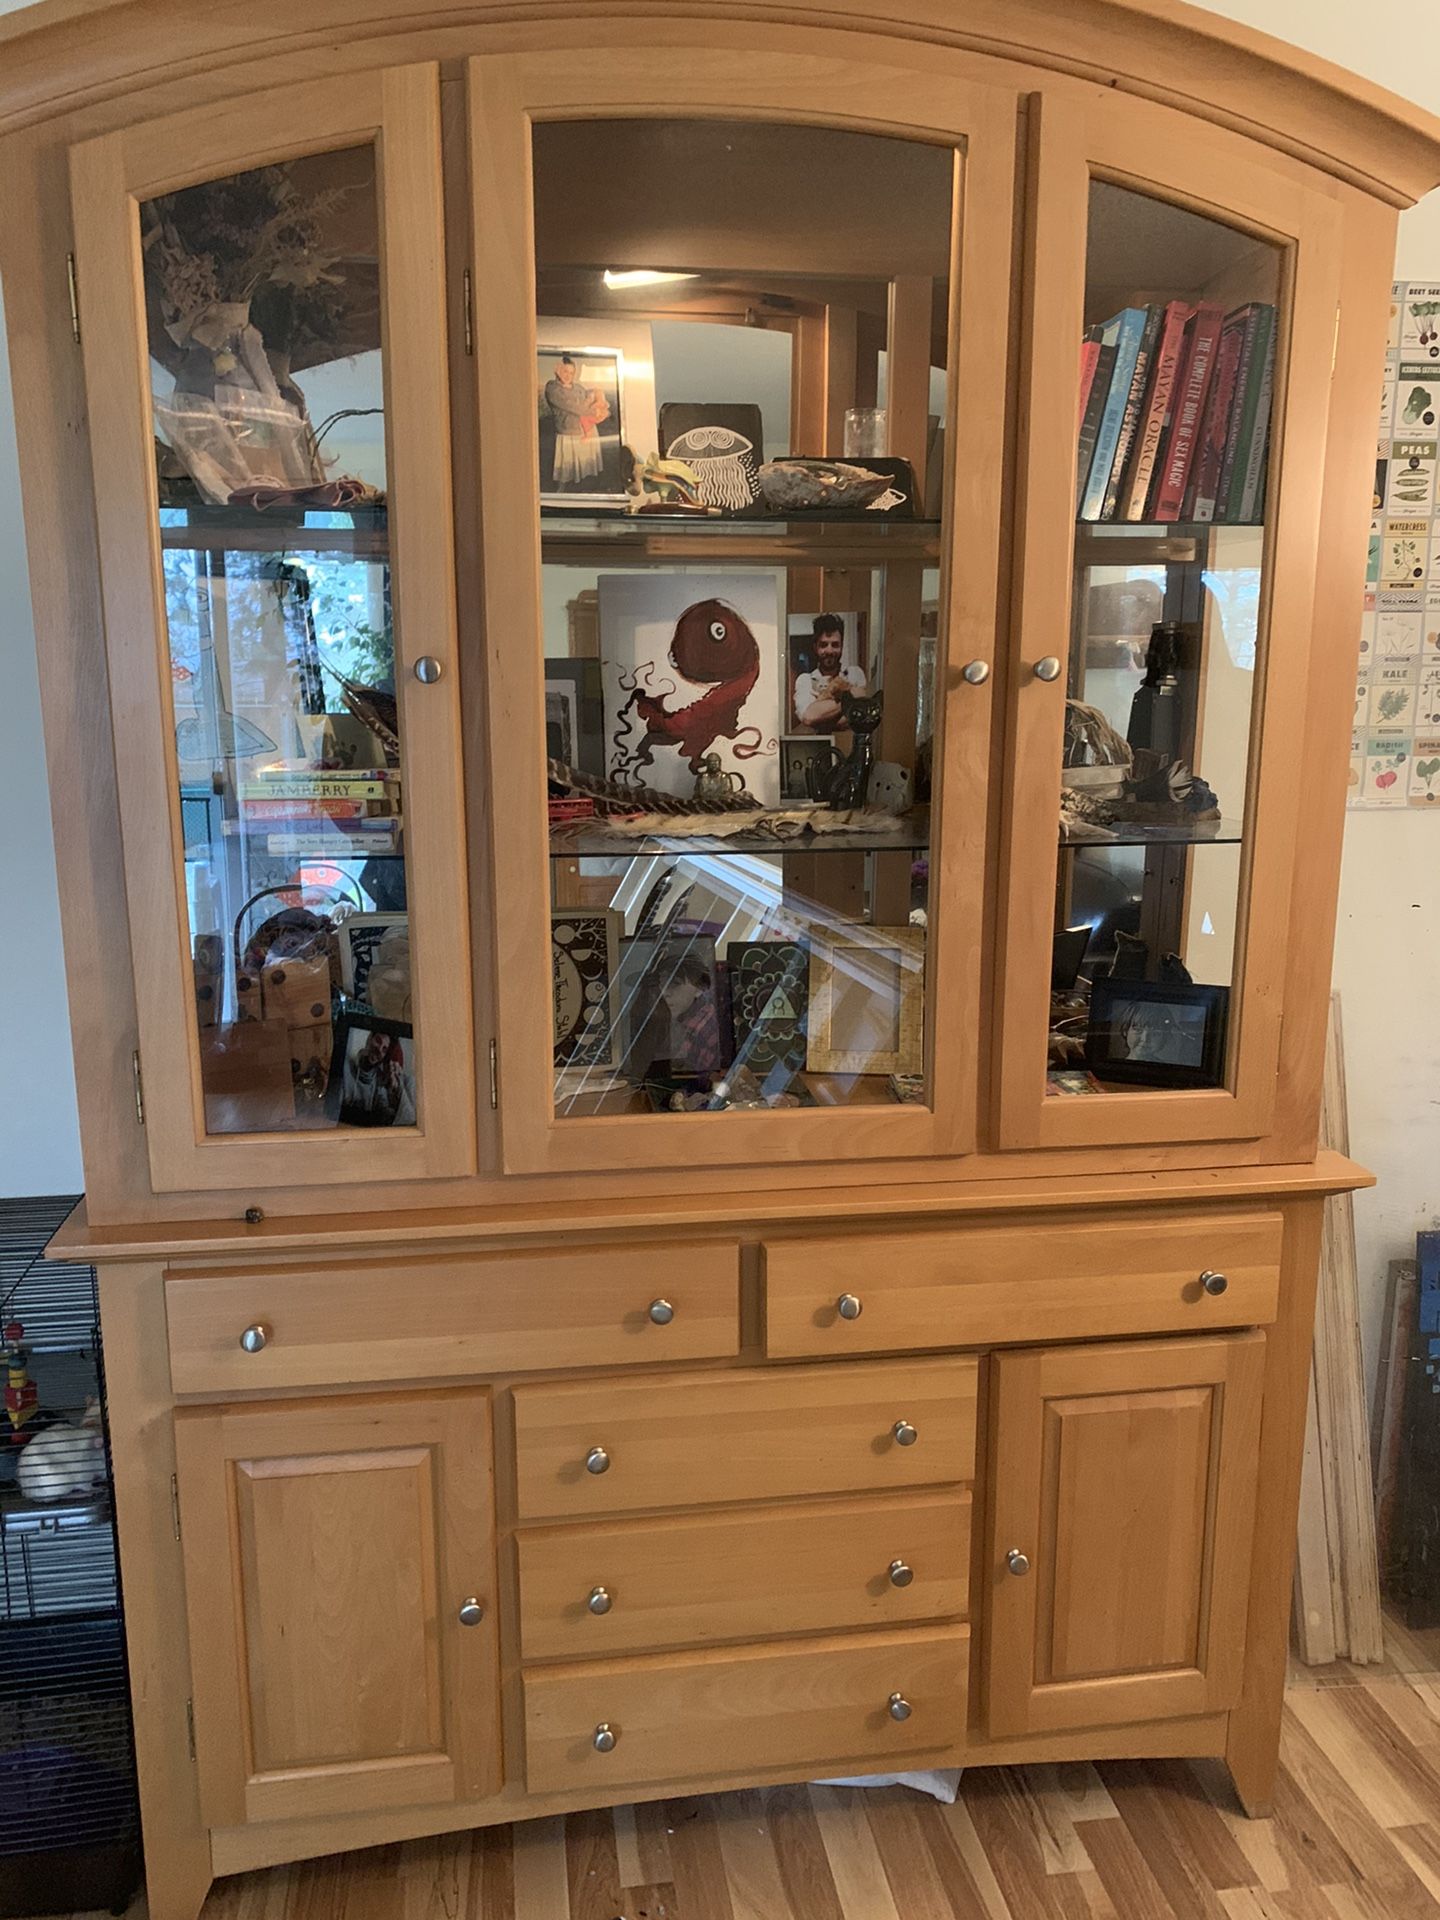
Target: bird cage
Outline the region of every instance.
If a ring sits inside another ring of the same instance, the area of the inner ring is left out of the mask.
[[[75,1204],[74,1196],[0,1200],[0,1730],[0,1914],[18,1916],[126,1906],[140,1878],[139,1824],[99,1330],[98,1296],[94,1268],[45,1262],[42,1250]]]

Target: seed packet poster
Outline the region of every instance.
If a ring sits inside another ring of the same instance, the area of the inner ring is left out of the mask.
[[[607,774],[630,786],[646,786],[689,800],[694,794],[696,775],[708,755],[717,755],[722,771],[739,775],[748,794],[765,806],[778,804],[783,574],[751,571],[734,574],[602,574],[597,581]]]
[[[1393,286],[1376,455],[1376,475],[1352,735],[1348,801],[1356,808],[1440,807],[1440,496],[1437,492],[1437,451],[1440,447],[1440,283],[1398,282]]]

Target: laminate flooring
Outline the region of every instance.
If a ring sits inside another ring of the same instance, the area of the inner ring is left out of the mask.
[[[212,1889],[202,1920],[1172,1920],[1440,1920],[1440,1634],[1418,1639],[1392,1625],[1382,1667],[1294,1669],[1287,1698],[1274,1818],[1251,1822],[1240,1811],[1220,1763],[1175,1761],[1053,1765],[966,1771],[957,1805],[947,1808],[907,1790],[792,1787],[670,1800],[374,1849],[225,1880]]]

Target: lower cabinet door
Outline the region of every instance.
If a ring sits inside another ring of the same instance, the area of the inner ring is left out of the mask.
[[[174,1415],[202,1812],[210,1826],[440,1802],[486,1794],[499,1786],[499,1720],[490,1403],[486,1390],[458,1390],[183,1409]]]
[[[956,1756],[965,1745],[969,1630],[964,1626],[899,1633],[876,1633],[739,1648],[732,1651],[629,1659],[527,1670],[525,1678],[527,1784],[530,1792],[583,1791],[601,1795],[614,1788],[737,1772],[757,1777],[799,1766],[851,1773],[890,1771],[899,1757],[920,1754]]]
[[[1248,1334],[1006,1352],[995,1357],[986,1710],[988,1730],[995,1737],[1123,1724],[1211,1713],[1234,1705],[1241,1685],[1257,1482],[1264,1334]]]

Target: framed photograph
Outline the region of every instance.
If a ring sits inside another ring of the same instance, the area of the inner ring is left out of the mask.
[[[569,347],[555,343],[538,346],[536,379],[541,503],[567,506],[591,503],[624,504],[626,479],[621,460],[625,429],[622,400],[624,368],[622,352],[601,346]]]
[[[824,771],[832,765],[836,749],[834,740],[829,736],[808,735],[801,737],[784,737],[780,743],[782,796],[785,800],[810,801],[809,772],[811,768]]]
[[[689,800],[703,756],[717,753],[723,771],[739,773],[748,792],[764,806],[779,800],[780,639],[785,575],[759,568],[726,573],[602,573],[597,580],[607,773],[632,785],[640,783]]]
[[[678,934],[673,931],[659,939],[631,938],[620,943],[619,990],[623,1071],[633,1080],[688,1078],[717,1073],[730,1063],[731,1052],[714,935],[707,933]]]
[[[558,759],[574,769],[601,777],[604,772],[603,707],[599,658],[547,658],[545,662],[545,717],[547,758]]]
[[[787,735],[831,734],[841,725],[840,692],[845,689],[859,697],[871,693],[866,662],[866,616],[860,612],[791,613],[787,623],[787,694],[785,724]]]
[[[577,911],[555,909],[551,913],[555,1067],[614,1067],[617,1063],[617,965],[622,916],[613,910]]]
[[[392,928],[406,929],[409,917],[404,913],[386,912],[382,913],[356,913],[341,922],[337,928],[342,990],[348,999],[368,1004],[369,979],[383,940]]]
[[[1086,1068],[1100,1079],[1161,1088],[1209,1088],[1223,1085],[1229,989],[1221,986],[1177,985],[1139,980],[1116,980],[1103,976],[1092,981],[1085,1054]]]
[[[809,962],[809,1021],[806,1067],[813,1072],[865,1075],[920,1074],[923,1070],[923,990],[925,939],[923,929],[908,927],[872,927],[856,925],[817,934]]]
[[[727,949],[735,1046],[735,1063],[747,1067],[768,1091],[779,1090],[806,1066],[809,996],[809,949],[795,940],[729,942]]]
[[[361,1010],[344,1011],[336,1018],[326,1102],[327,1110],[337,1125],[360,1127],[414,1126],[417,1115],[417,1060],[413,1026]]]

